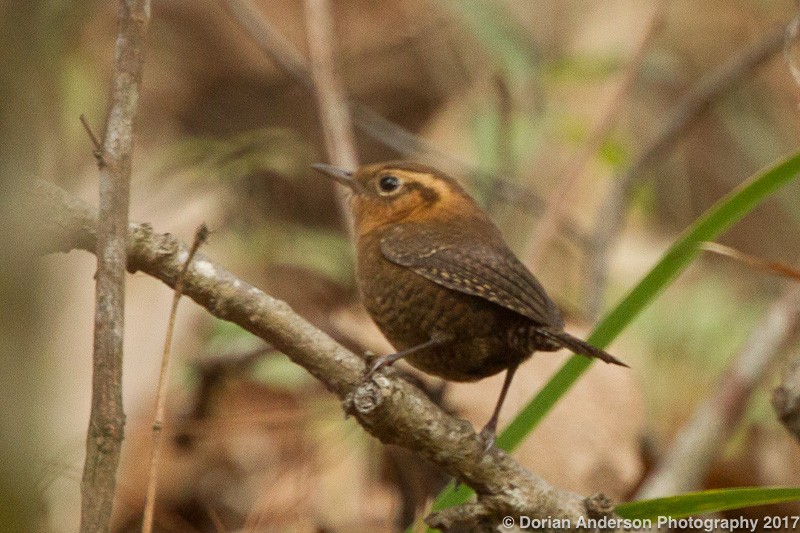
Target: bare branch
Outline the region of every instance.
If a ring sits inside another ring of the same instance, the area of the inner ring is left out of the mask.
[[[714,101],[753,71],[782,50],[786,25],[782,25],[757,41],[749,45],[732,56],[715,70],[702,78],[683,96],[664,121],[661,128],[626,170],[618,176],[599,208],[594,231],[590,238],[589,256],[587,260],[586,277],[587,311],[590,316],[598,316],[607,282],[607,267],[610,250],[623,228],[626,210],[633,187],[644,178],[644,172],[657,160],[664,157],[684,132],[699,119]]]
[[[468,422],[457,419],[444,412],[416,387],[392,374],[380,374],[371,381],[363,382],[364,361],[293,312],[287,304],[271,297],[198,254],[185,276],[184,293],[217,317],[233,322],[270,343],[321,381],[343,401],[344,407],[370,433],[385,443],[397,444],[412,450],[475,489],[479,497],[466,514],[457,508],[432,517],[441,523],[456,523],[461,515],[497,521],[500,517],[525,515],[566,519],[575,524],[580,517],[587,518],[594,512],[596,497],[589,499],[553,486],[521,466],[505,452],[495,448],[484,454],[484,444]],[[94,252],[96,211],[53,185],[40,181],[36,183],[34,222],[39,233],[53,236],[47,243],[50,251],[64,251],[74,247]],[[170,235],[156,233],[146,224],[131,224],[128,236],[128,267],[130,271],[142,271],[174,287],[189,254],[189,249]]]
[[[677,436],[672,448],[641,486],[636,498],[645,499],[692,491],[699,488],[711,464],[735,430],[756,386],[800,326],[800,288],[793,284],[786,289],[781,297],[773,303],[762,318],[756,324],[740,350],[708,398],[698,406],[692,417]]]
[[[159,469],[162,446],[162,435],[166,402],[169,371],[171,359],[170,355],[173,334],[179,301],[183,293],[183,287],[188,269],[198,249],[208,238],[208,228],[204,223],[196,231],[194,240],[185,263],[176,281],[171,308],[166,331],[156,398],[156,409],[152,431],[151,461],[142,528],[142,533],[148,533],[152,532]]]
[[[116,476],[124,430],[121,383],[124,327],[124,294],[131,160],[134,136],[134,118],[138,103],[144,59],[144,44],[150,16],[150,0],[120,0],[119,5],[119,28],[116,42],[114,67],[110,101],[101,153],[98,162],[100,173],[100,205],[97,230],[97,259],[92,398],[92,405],[87,439],[86,456],[81,486],[82,495],[81,532],[92,533],[108,531],[113,505],[116,483]]]

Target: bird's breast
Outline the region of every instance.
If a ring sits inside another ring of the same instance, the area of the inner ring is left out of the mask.
[[[456,381],[472,381],[492,375],[529,356],[530,352],[523,352],[508,343],[509,328],[516,328],[522,317],[484,299],[446,288],[386,259],[380,251],[380,237],[374,237],[368,241],[359,241],[357,263],[359,287],[365,308],[395,349],[402,350],[428,342],[434,334],[447,334],[455,339],[450,345],[434,348],[410,355],[406,361],[428,373]]]

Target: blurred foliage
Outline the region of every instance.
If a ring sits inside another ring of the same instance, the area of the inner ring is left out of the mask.
[[[304,225],[284,223],[278,221],[271,224],[250,228],[235,227],[236,231],[230,232],[226,243],[230,252],[238,257],[245,257],[257,264],[278,264],[282,263],[303,265],[345,285],[353,285],[353,267],[351,246],[343,232],[322,228],[310,228]]]
[[[299,390],[301,387],[316,383],[312,376],[309,375],[307,371],[293,362],[284,354],[276,354],[261,358],[254,365],[252,369],[252,376],[255,381],[273,389],[291,392]]]
[[[251,352],[264,347],[264,342],[251,334],[236,324],[215,318],[210,318],[212,326],[205,348],[206,356],[212,356],[217,357],[221,354],[235,354]]]
[[[290,177],[304,174],[313,160],[310,156],[313,152],[313,147],[295,131],[281,128],[260,128],[223,137],[213,138],[196,136],[187,138],[175,143],[163,157],[168,166],[162,171],[167,175],[179,169],[190,167],[199,177],[216,180],[240,180],[258,173],[267,171]]]
[[[649,340],[642,363],[646,365],[647,371],[640,373],[647,393],[646,399],[650,416],[660,426],[672,426],[683,421],[694,405],[703,399],[739,349],[770,300],[770,291],[753,291],[744,295],[742,287],[730,283],[731,276],[742,271],[724,267],[718,270],[697,268],[671,288],[669,298],[660,298],[642,312],[632,326],[629,335]],[[692,375],[692,386],[676,395],[676,375]],[[683,321],[673,320],[677,316],[691,316],[693,320]]]
[[[536,53],[537,45],[524,30],[516,24],[514,18],[502,3],[485,0],[449,0],[448,5],[461,16],[470,29],[470,35],[481,42],[507,76],[524,83],[539,75],[540,63]]]
[[[316,159],[314,148],[295,131],[287,129],[263,128],[220,138],[193,137],[174,144],[162,157],[166,165],[160,172],[166,176],[178,171],[186,172],[196,180],[198,186],[227,191],[229,225],[218,230],[226,233],[224,238],[229,251],[253,264],[285,263],[305,266],[341,283],[351,284],[353,276],[351,246],[345,234],[324,224],[337,219],[335,213],[321,213],[317,198],[329,195],[330,183],[311,173],[310,166]],[[317,222],[309,217],[311,210],[328,217]],[[297,196],[297,189],[308,192]],[[328,198],[332,209],[336,205]]]
[[[471,117],[470,132],[480,170],[484,172],[483,176],[490,176],[502,173],[514,180],[515,174],[507,172],[516,168],[528,168],[537,157],[537,150],[541,148],[548,128],[542,117],[535,118],[523,113],[515,112],[509,117],[503,117],[498,111],[498,103],[491,100],[477,108]],[[503,160],[502,153],[507,153],[511,160],[509,163]],[[486,195],[486,183],[480,192]]]

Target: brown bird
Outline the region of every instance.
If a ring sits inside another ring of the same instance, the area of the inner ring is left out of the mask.
[[[421,371],[453,381],[472,382],[506,370],[505,380],[493,414],[481,432],[489,447],[493,444],[499,414],[516,369],[536,351],[555,351],[561,348],[618,365],[627,366],[609,354],[563,331],[564,323],[559,310],[536,279],[507,246],[498,228],[454,179],[430,167],[408,162],[388,162],[364,166],[353,172],[320,163],[313,168],[351,189],[356,238],[357,278],[364,306],[397,352],[379,357],[366,376],[402,358]]]

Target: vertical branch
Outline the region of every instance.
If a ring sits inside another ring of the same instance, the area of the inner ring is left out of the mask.
[[[493,173],[502,176],[515,176],[514,130],[513,126],[514,118],[514,100],[509,87],[508,80],[498,73],[494,77],[494,86],[496,93],[497,103],[498,127],[495,138],[495,148],[497,163]],[[498,180],[492,180],[487,192],[484,207],[487,212],[494,215],[499,206],[502,199],[501,191],[502,183]]]
[[[309,49],[311,72],[321,120],[326,148],[331,163],[341,168],[353,170],[358,166],[358,162],[349,107],[344,90],[336,69],[334,49],[333,19],[329,0],[305,0],[305,13],[307,24],[307,36]],[[346,202],[345,191],[339,187],[339,192],[337,196],[341,215],[349,231],[352,231],[351,214]]]
[[[144,43],[150,16],[150,0],[121,0],[119,4],[119,28],[115,48],[115,57],[109,109],[101,155],[98,159],[100,174],[99,215],[97,233],[97,259],[92,396],[91,414],[87,436],[87,447],[81,487],[82,496],[81,533],[108,531],[113,505],[119,459],[124,428],[121,385],[124,321],[124,287],[126,267],[126,245],[128,226],[129,188],[134,132],[133,124],[139,96],[144,56]]]
[[[534,269],[541,264],[550,243],[562,223],[570,195],[585,174],[588,165],[592,158],[600,149],[619,118],[622,107],[640,72],[652,43],[664,21],[668,0],[658,0],[650,17],[643,35],[637,46],[605,111],[590,133],[581,150],[574,156],[558,181],[559,185],[546,206],[537,227],[522,254],[523,260]]]

